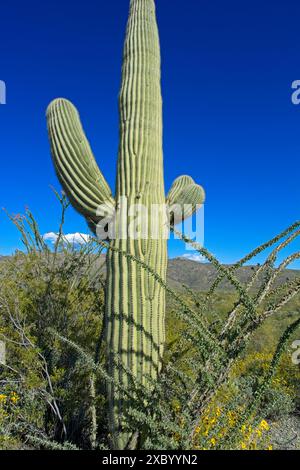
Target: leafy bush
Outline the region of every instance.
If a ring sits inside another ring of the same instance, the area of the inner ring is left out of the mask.
[[[294,365],[291,360],[291,352],[284,354],[281,360],[276,373],[270,382],[266,390],[264,399],[262,402],[262,406],[265,415],[271,419],[275,419],[293,412],[297,406],[297,401],[298,389],[300,381],[300,369]],[[243,359],[237,362],[234,367],[232,373],[232,379],[240,380],[246,378],[251,379],[254,384],[260,381],[264,374],[269,369],[272,359],[272,354],[267,352],[263,353],[258,352],[249,354]],[[249,389],[251,394],[252,388]]]

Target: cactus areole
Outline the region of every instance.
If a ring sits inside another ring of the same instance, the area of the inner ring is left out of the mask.
[[[84,216],[92,230],[97,234],[97,224],[101,224],[102,217],[99,213],[99,206],[107,206],[108,212],[118,207],[122,198],[126,197],[127,205],[125,216],[128,225],[132,219],[131,204],[141,204],[150,210],[153,205],[162,207],[175,204],[192,204],[192,213],[204,199],[204,190],[186,175],[176,179],[166,199],[164,190],[163,167],[161,74],[159,35],[156,21],[154,0],[131,0],[124,50],[121,89],[119,97],[120,135],[115,198],[98,167],[82,128],[78,112],[71,102],[60,98],[53,101],[48,107],[47,118],[52,157],[58,178],[74,208]],[[160,372],[165,340],[165,293],[163,287],[141,265],[122,255],[121,251],[140,259],[165,280],[167,264],[167,243],[164,231],[166,217],[163,210],[155,213],[158,235],[154,238],[148,232],[140,238],[122,237],[117,236],[109,242],[112,249],[107,252],[107,275],[105,325],[105,336],[107,355],[107,369],[112,380],[107,387],[109,407],[109,422],[112,447],[116,449],[127,449],[133,439],[126,426],[126,412],[130,407],[130,403],[119,390],[127,387],[132,375],[141,386],[151,387]],[[170,222],[176,224],[178,215],[175,210]]]

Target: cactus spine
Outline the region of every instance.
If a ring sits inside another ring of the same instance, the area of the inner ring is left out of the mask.
[[[153,204],[163,206],[166,202],[164,188],[162,138],[162,104],[160,80],[160,53],[159,38],[155,14],[154,0],[131,0],[124,51],[121,90],[119,98],[120,126],[120,138],[115,199],[96,163],[82,129],[77,111],[68,100],[58,99],[51,103],[47,111],[48,128],[53,159],[58,177],[73,206],[82,214],[93,230],[101,218],[97,213],[97,207],[104,203],[108,209],[118,207],[122,198],[127,197],[126,221],[130,225],[132,218],[130,208],[132,204],[141,204],[150,210]],[[117,251],[122,250],[142,260],[165,279],[167,263],[167,245],[163,235],[163,227],[166,221],[165,213],[161,211],[157,213],[156,227],[160,229],[156,239],[151,239],[151,222],[147,229],[147,236],[142,239],[119,238],[109,241],[113,249],[108,251],[105,325],[108,371],[115,384],[119,383],[126,387],[129,381],[127,369],[145,386],[149,386],[149,378],[156,380],[160,370],[165,338],[165,292],[145,270]],[[109,384],[108,389],[110,427],[114,448],[123,449],[129,445],[130,436],[125,430],[124,412],[131,404],[122,400],[115,385]],[[176,179],[167,197],[167,204],[183,203],[202,204],[204,197],[203,190],[189,176]],[[174,215],[173,222],[178,218]]]

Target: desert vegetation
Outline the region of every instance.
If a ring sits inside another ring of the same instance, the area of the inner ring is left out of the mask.
[[[299,234],[299,222],[231,267],[222,266],[207,250],[198,248],[216,268],[215,280],[209,291],[201,292],[182,286],[182,291],[174,290],[147,265],[125,253],[120,254],[138,264],[161,285],[167,295],[166,348],[159,380],[153,380],[152,387],[145,387],[127,368],[128,386],[115,383],[126,403],[126,430],[135,448],[148,449],[270,449],[286,445],[283,435],[281,444],[273,440],[272,429],[278,421],[296,413],[299,406],[299,367],[291,362],[292,343],[300,323],[299,277],[276,285],[277,278],[295,257],[297,253],[276,267],[276,260],[281,250]],[[55,247],[46,244],[31,213],[11,219],[20,231],[25,249],[0,262],[0,340],[6,344],[6,362],[0,366],[0,445],[2,449],[34,448],[39,449],[111,449],[111,441],[106,388],[113,378],[107,373],[103,336],[105,276],[103,272],[103,254],[110,246],[93,238],[81,247],[67,243],[63,233],[63,224],[68,204],[65,197],[59,197],[62,208],[62,218]],[[252,279],[245,286],[234,274],[239,267],[267,248],[270,252],[265,263],[252,269]],[[225,276],[234,287],[235,291],[221,292],[215,289]],[[259,286],[253,287],[259,278]]]
[[[298,251],[279,262],[279,256],[300,234],[299,221],[231,266],[222,265],[214,255],[178,230],[179,223],[193,216],[205,200],[204,190],[189,175],[176,178],[168,193],[165,192],[163,172],[162,105],[159,37],[153,0],[131,0],[123,57],[121,89],[119,97],[120,137],[115,196],[100,171],[82,127],[78,111],[68,99],[57,98],[47,108],[47,123],[52,157],[57,176],[63,188],[62,195],[56,193],[62,214],[54,245],[48,245],[29,209],[24,216],[9,216],[21,236],[24,248],[0,262],[0,448],[7,449],[99,450],[103,449],[226,450],[270,450],[281,445],[272,433],[273,427],[292,413],[295,419],[298,407],[299,367],[291,361],[291,346],[300,324],[300,275],[287,269],[300,255]],[[168,253],[166,233],[172,232],[207,261],[210,271],[205,282],[182,285],[180,278],[190,279],[192,272],[178,277],[173,267],[172,283],[167,278]],[[64,233],[65,216],[70,203],[85,219],[92,233],[79,246],[70,243]],[[137,206],[145,208],[151,225],[141,226],[139,238],[132,237],[129,229],[135,217],[131,210]],[[248,266],[264,251],[267,257],[263,264]],[[124,198],[128,203],[123,210]]]

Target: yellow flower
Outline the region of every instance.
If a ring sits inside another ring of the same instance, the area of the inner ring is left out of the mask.
[[[241,449],[246,450],[247,448],[247,446],[245,442],[241,442]]]
[[[210,441],[211,445],[214,446],[216,445],[216,439],[214,438],[213,437]]]
[[[271,445],[266,449],[270,451],[273,450],[273,446]]]
[[[179,404],[175,404],[174,406],[174,410],[175,412],[179,412],[181,409],[180,405]]]
[[[10,398],[11,402],[16,403],[18,402],[20,398],[19,397],[15,391],[12,391],[11,394]]]
[[[201,430],[200,426],[199,428],[198,426],[195,430],[195,434],[199,434]]]
[[[270,429],[269,425],[266,420],[262,420],[260,424],[260,428],[267,431]]]
[[[5,402],[7,398],[7,395],[3,394],[0,394],[0,402]]]

